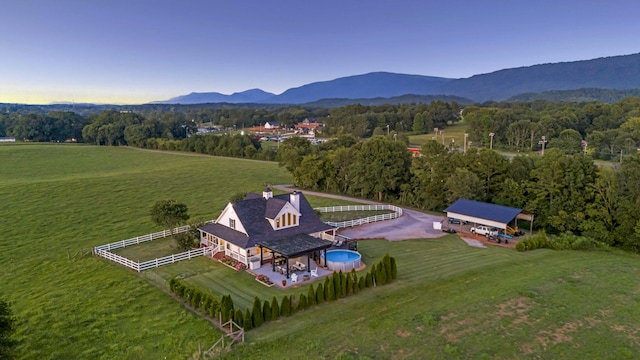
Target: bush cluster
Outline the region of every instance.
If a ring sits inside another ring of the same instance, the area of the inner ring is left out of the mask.
[[[608,245],[604,243],[588,237],[576,235],[570,232],[566,232],[549,238],[543,230],[537,234],[525,240],[520,241],[516,245],[516,250],[521,251],[527,251],[541,248],[545,248],[557,250],[605,250],[610,249]]]
[[[170,291],[187,302],[191,306],[201,310],[210,316],[216,317],[222,309],[224,318],[224,314],[229,314],[229,309],[233,309],[233,303],[229,295],[228,300],[223,295],[223,299],[219,299],[212,294],[206,291],[203,291],[175,277],[170,279],[169,284]],[[224,302],[225,307],[222,306]]]
[[[235,309],[230,295],[226,295],[219,299],[215,298],[212,294],[200,290],[174,277],[169,282],[171,291],[191,305],[202,310],[211,316],[216,318],[220,313],[223,323],[231,319],[247,331],[284,316],[289,316],[295,313],[306,309],[311,306],[353,295],[367,288],[387,284],[391,282],[397,278],[397,267],[395,259],[387,254],[378,263],[374,264],[366,275],[359,277],[353,268],[349,273],[335,272],[314,288],[313,283],[309,287],[306,294],[302,293],[297,296],[284,296],[280,301],[274,296],[270,302],[266,300],[262,301],[256,296],[251,309],[246,309],[244,313],[239,309]]]

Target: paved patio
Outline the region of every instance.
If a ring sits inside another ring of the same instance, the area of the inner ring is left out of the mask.
[[[298,278],[296,283],[292,283],[291,278],[287,279],[285,275],[272,271],[272,264],[270,263],[262,265],[260,268],[252,270],[246,270],[257,275],[259,274],[267,276],[278,288],[288,288],[306,284],[313,281],[320,279],[332,274],[332,270],[325,269],[321,266],[317,264],[314,260],[310,259],[310,268],[304,271],[294,271],[290,272],[290,275],[294,273],[297,274]],[[302,256],[298,258],[290,259],[290,264],[294,264],[296,260],[306,265],[307,263],[307,256]],[[318,277],[310,277],[310,270],[317,268]],[[309,275],[309,280],[303,280],[304,275]],[[282,280],[286,280],[286,285],[282,286]]]

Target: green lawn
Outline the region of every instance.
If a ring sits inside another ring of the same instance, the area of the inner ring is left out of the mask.
[[[289,358],[301,353],[310,358],[371,359],[510,359],[514,358],[549,359],[569,358],[634,359],[640,350],[640,326],[637,321],[640,316],[640,258],[636,255],[617,253],[559,252],[544,250],[522,253],[499,247],[479,249],[466,246],[457,237],[450,235],[440,239],[397,242],[377,241],[362,241],[359,247],[365,262],[373,262],[387,252],[397,258],[399,277],[395,283],[362,292],[358,295],[312,308],[288,318],[265,325],[248,333],[247,344],[236,348],[227,358],[259,359],[268,354],[268,358]]]
[[[182,306],[136,273],[97,257],[74,255],[93,246],[162,230],[153,224],[149,215],[150,206],[159,199],[174,198],[188,205],[193,218],[213,218],[218,214],[232,194],[243,191],[261,191],[266,183],[291,183],[291,177],[274,163],[147,152],[132,149],[50,144],[44,145],[0,145],[0,230],[0,293],[8,298],[17,317],[21,359],[114,359],[185,358],[197,351],[198,343],[209,344],[219,338],[219,332],[207,322],[185,310]]]
[[[149,208],[158,199],[174,198],[188,205],[193,218],[214,219],[232,194],[244,191],[259,191],[267,184],[291,183],[291,177],[274,163],[138,151],[133,149],[67,145],[0,145],[0,293],[9,299],[17,317],[20,359],[182,359],[191,357],[200,343],[205,349],[221,336],[218,330],[164,293],[167,278],[178,273],[216,293],[230,293],[239,306],[248,304],[256,294],[262,298],[306,291],[306,287],[283,291],[262,286],[246,274],[239,273],[204,258],[178,263],[139,274],[100,258],[82,255],[90,247],[161,230],[150,221]],[[442,238],[398,242],[362,241],[359,248],[367,265],[375,262],[387,252],[397,258],[399,275],[397,282],[308,310],[248,332],[246,345],[237,346],[226,358],[417,359],[507,359],[520,358],[543,359],[575,358],[632,359],[640,352],[640,256],[630,254],[539,250],[525,254],[499,247],[471,248],[452,235]],[[342,201],[311,198],[312,206],[343,205]]]
[[[184,252],[184,250],[179,249],[172,237],[163,238],[117,249],[111,250],[111,252],[137,262],[142,262]]]

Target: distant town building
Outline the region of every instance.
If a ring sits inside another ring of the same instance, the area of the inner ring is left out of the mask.
[[[15,142],[16,140],[16,138],[14,137],[0,137],[0,142]]]
[[[265,129],[279,129],[280,127],[278,122],[272,121],[270,122],[266,122],[264,126]]]

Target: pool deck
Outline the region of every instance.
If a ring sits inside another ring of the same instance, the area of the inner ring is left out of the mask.
[[[254,276],[261,275],[265,275],[274,283],[273,287],[284,288],[295,288],[324,278],[332,274],[334,271],[325,268],[317,264],[314,260],[310,259],[310,268],[304,271],[296,271],[290,272],[290,275],[294,273],[298,275],[297,282],[292,283],[291,278],[287,279],[286,276],[272,270],[272,264],[270,263],[262,265],[260,268],[252,270],[245,270]],[[318,277],[310,277],[310,270],[317,268]],[[360,267],[356,268],[356,272],[362,270],[367,267],[360,259]],[[307,256],[303,256],[297,260],[305,264],[307,263]],[[309,280],[303,280],[303,275],[309,275]],[[286,280],[286,285],[282,285],[282,280]]]

